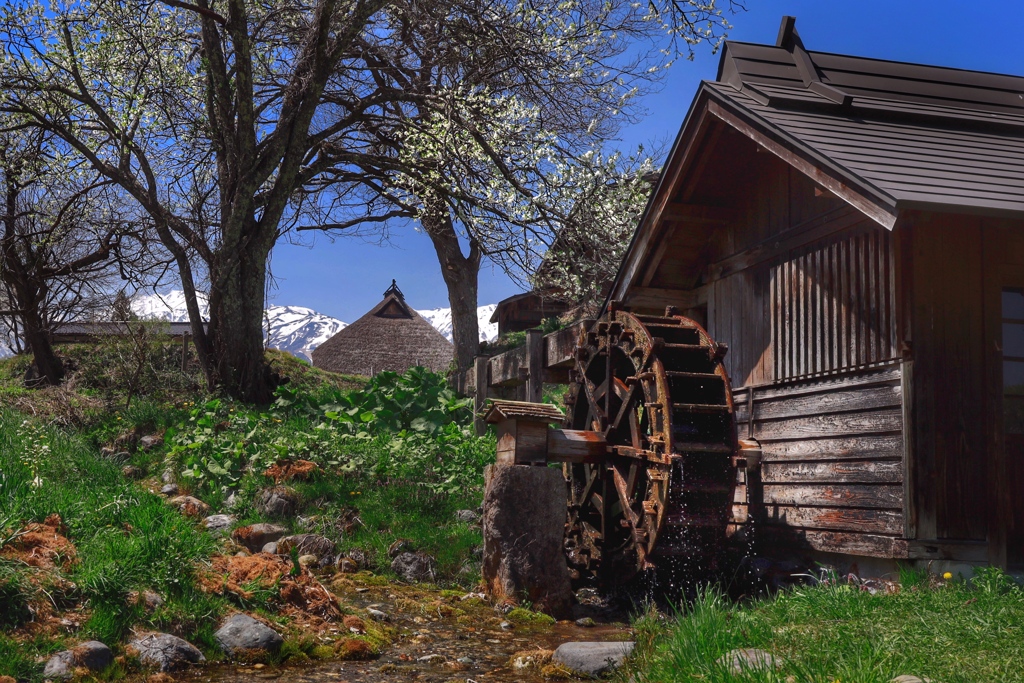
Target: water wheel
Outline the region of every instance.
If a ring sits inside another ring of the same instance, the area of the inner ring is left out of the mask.
[[[604,432],[609,449],[602,463],[564,465],[568,486],[567,556],[573,579],[613,584],[626,582],[640,571],[667,564],[714,572],[726,540],[736,476],[732,458],[736,450],[735,422],[728,378],[722,360],[726,348],[715,343],[701,326],[669,309],[663,317],[637,315],[619,310],[608,314],[580,336],[575,351],[575,369],[567,398],[567,428]]]

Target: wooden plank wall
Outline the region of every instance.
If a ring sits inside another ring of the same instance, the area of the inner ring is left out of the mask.
[[[985,340],[985,315],[982,288],[985,267],[995,267],[983,260],[983,220],[977,217],[920,214],[908,217],[907,226],[911,229],[912,301],[914,375],[915,487],[918,538],[980,540],[987,538],[986,508],[991,487],[988,478],[988,410],[986,399],[986,354],[996,340]]]
[[[897,363],[886,367],[845,373],[835,377],[788,382],[783,385],[742,389],[734,392],[739,435],[755,437],[762,447],[761,488],[750,500],[750,517],[758,530],[757,537],[809,549],[885,557],[904,557],[903,423],[901,401],[901,369]]]

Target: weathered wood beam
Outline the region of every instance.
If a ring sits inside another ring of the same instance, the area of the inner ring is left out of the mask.
[[[986,541],[963,541],[940,539],[934,540],[913,540],[908,542],[908,555],[910,559],[946,560],[968,562],[984,562],[988,560],[988,549]]]
[[[526,355],[527,369],[526,400],[533,403],[541,403],[543,395],[543,367],[545,359],[544,336],[540,330],[536,329],[526,330]]]
[[[587,431],[583,430],[549,429],[547,435],[547,462],[590,463],[598,462],[606,455],[606,441],[604,435],[598,432]]]
[[[704,278],[706,282],[712,282],[772,259],[805,245],[868,220],[866,216],[846,206],[816,216],[775,236],[768,240],[720,261],[711,264],[705,269]]]
[[[708,296],[708,287],[702,287],[691,290],[681,290],[645,287],[633,287],[628,290],[624,304],[634,308],[655,308],[662,309],[670,305],[682,309],[695,308],[707,304]]]

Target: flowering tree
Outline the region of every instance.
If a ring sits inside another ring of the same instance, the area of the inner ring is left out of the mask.
[[[369,221],[382,222],[400,217],[414,219],[433,242],[450,298],[458,371],[465,372],[478,348],[477,281],[482,261],[489,260],[524,281],[573,213],[578,202],[609,178],[609,161],[595,152],[612,140],[623,123],[637,119],[636,98],[652,85],[679,54],[690,55],[701,42],[717,46],[726,23],[714,0],[674,0],[637,3],[630,0],[540,0],[533,2],[482,0],[434,3],[395,0],[382,10],[380,22],[389,40],[362,39],[366,71],[374,81],[406,96],[357,123],[354,130],[374,152],[353,157],[346,171],[351,182],[329,207],[333,216],[346,215],[348,220],[318,224],[341,229]]]
[[[174,263],[185,295],[195,344],[209,384],[247,401],[268,401],[273,383],[263,357],[261,326],[270,253],[277,240],[297,227],[339,230],[406,217],[416,219],[434,242],[449,289],[460,367],[466,367],[476,345],[476,274],[483,257],[501,262],[512,251],[535,248],[566,214],[566,198],[573,182],[568,162],[615,134],[636,95],[678,54],[701,42],[718,42],[724,23],[714,0],[539,0],[527,3],[520,0],[205,0],[11,0],[0,12],[0,108],[61,141],[63,155],[86,160],[92,169],[133,198]],[[200,286],[209,289],[210,328],[204,330],[197,293]]]
[[[532,283],[535,288],[546,292],[588,315],[596,314],[618,270],[657,178],[652,158],[639,155],[625,160],[614,155],[600,163],[591,164],[590,186],[582,188],[572,211],[561,227],[554,240],[533,272]]]

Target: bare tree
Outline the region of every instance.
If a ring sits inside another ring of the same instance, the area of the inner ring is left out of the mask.
[[[258,2],[239,0],[184,2],[173,0],[96,0],[41,7],[28,0],[6,5],[0,37],[6,49],[3,76],[7,90],[2,107],[60,138],[71,152],[87,159],[94,169],[134,198],[151,219],[157,238],[174,259],[185,295],[195,344],[209,384],[248,401],[265,402],[271,398],[272,383],[263,353],[261,323],[264,305],[268,259],[295,191],[323,170],[320,154],[370,102],[326,125],[316,119],[328,82],[352,51],[356,37],[372,30],[370,19],[387,0],[337,0]],[[205,330],[195,292],[205,277],[210,290],[210,323]]]
[[[104,298],[106,284],[126,231],[125,223],[112,212],[108,182],[81,174],[57,161],[47,143],[46,135],[37,130],[23,130],[4,135],[0,141],[0,280],[4,285],[11,322],[10,335],[32,352],[35,369],[43,383],[58,384],[64,376],[64,368],[51,343],[50,335],[55,324],[81,314]]]

